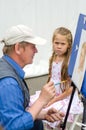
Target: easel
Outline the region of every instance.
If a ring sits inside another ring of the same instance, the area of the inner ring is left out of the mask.
[[[74,95],[76,89],[76,85],[75,87],[74,83],[72,83],[73,88],[72,92],[69,103],[68,107],[64,121],[64,122],[61,123],[60,128],[62,128],[62,130],[65,130],[66,125],[69,113],[71,106]]]
[[[75,84],[73,82],[72,84],[73,88],[72,92],[69,103],[68,107],[64,121],[64,123],[63,121],[60,125],[60,128],[62,128],[62,130],[65,130],[68,117],[71,106],[74,95],[76,88]],[[82,125],[81,130],[86,130],[86,98],[84,97],[82,97],[83,106],[84,108],[83,112]]]
[[[68,72],[71,77],[72,77],[74,71],[74,67],[76,62],[76,58],[78,53],[79,47],[78,49],[76,48],[80,46],[80,43],[84,43],[80,41],[86,41],[86,36],[85,38],[86,34],[85,35],[86,27],[86,15],[80,14],[79,17],[77,25],[76,32],[75,36],[72,50],[69,64]],[[62,130],[64,130],[65,129],[67,120],[69,113],[73,98],[76,88],[77,88],[75,84],[73,82],[73,86],[72,84],[73,88],[72,93],[70,99],[67,110],[66,115],[64,121],[61,125]],[[82,97],[83,106],[84,108],[83,113],[83,117],[81,125],[81,127],[82,125],[81,130],[86,130],[86,98]],[[86,81],[85,83],[85,88],[86,86]],[[77,81],[77,78],[76,79]]]

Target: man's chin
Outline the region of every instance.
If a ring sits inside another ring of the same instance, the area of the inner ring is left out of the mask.
[[[32,61],[28,62],[28,64],[32,64],[33,63],[33,59]]]

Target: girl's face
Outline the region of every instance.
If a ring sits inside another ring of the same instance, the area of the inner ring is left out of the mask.
[[[69,43],[67,41],[66,36],[60,35],[62,34],[57,34],[53,42],[53,49],[55,53],[59,56],[64,56],[68,49],[69,45]]]

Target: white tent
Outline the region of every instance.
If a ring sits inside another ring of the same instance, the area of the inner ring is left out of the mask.
[[[75,30],[78,19],[80,13],[85,14],[86,14],[86,0],[14,0],[16,1],[10,0],[0,0],[0,38],[3,36],[5,31],[11,26],[19,24],[23,24],[27,25],[33,29],[34,33],[40,36],[41,36],[47,40],[47,44],[41,47],[42,46],[38,46],[38,49],[39,53],[35,55],[34,64],[42,66],[38,68],[44,67],[43,66],[46,61],[46,65],[48,62],[48,60],[52,52],[51,43],[52,36],[53,32],[57,27],[64,26],[68,28],[72,31],[74,37]],[[2,56],[2,47],[0,44],[0,56]],[[45,71],[44,69],[44,73],[47,73],[48,67]],[[42,62],[39,60],[42,60],[43,65],[39,63]],[[41,73],[40,69],[39,71],[39,75]]]

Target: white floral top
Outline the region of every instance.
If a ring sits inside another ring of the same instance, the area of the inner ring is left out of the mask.
[[[60,89],[60,84],[59,84],[61,81],[61,72],[62,62],[57,62],[59,63],[53,62],[52,65],[52,74],[51,81],[55,82],[53,83],[58,85],[55,85],[56,89],[57,95],[61,94],[62,92],[61,87]]]

